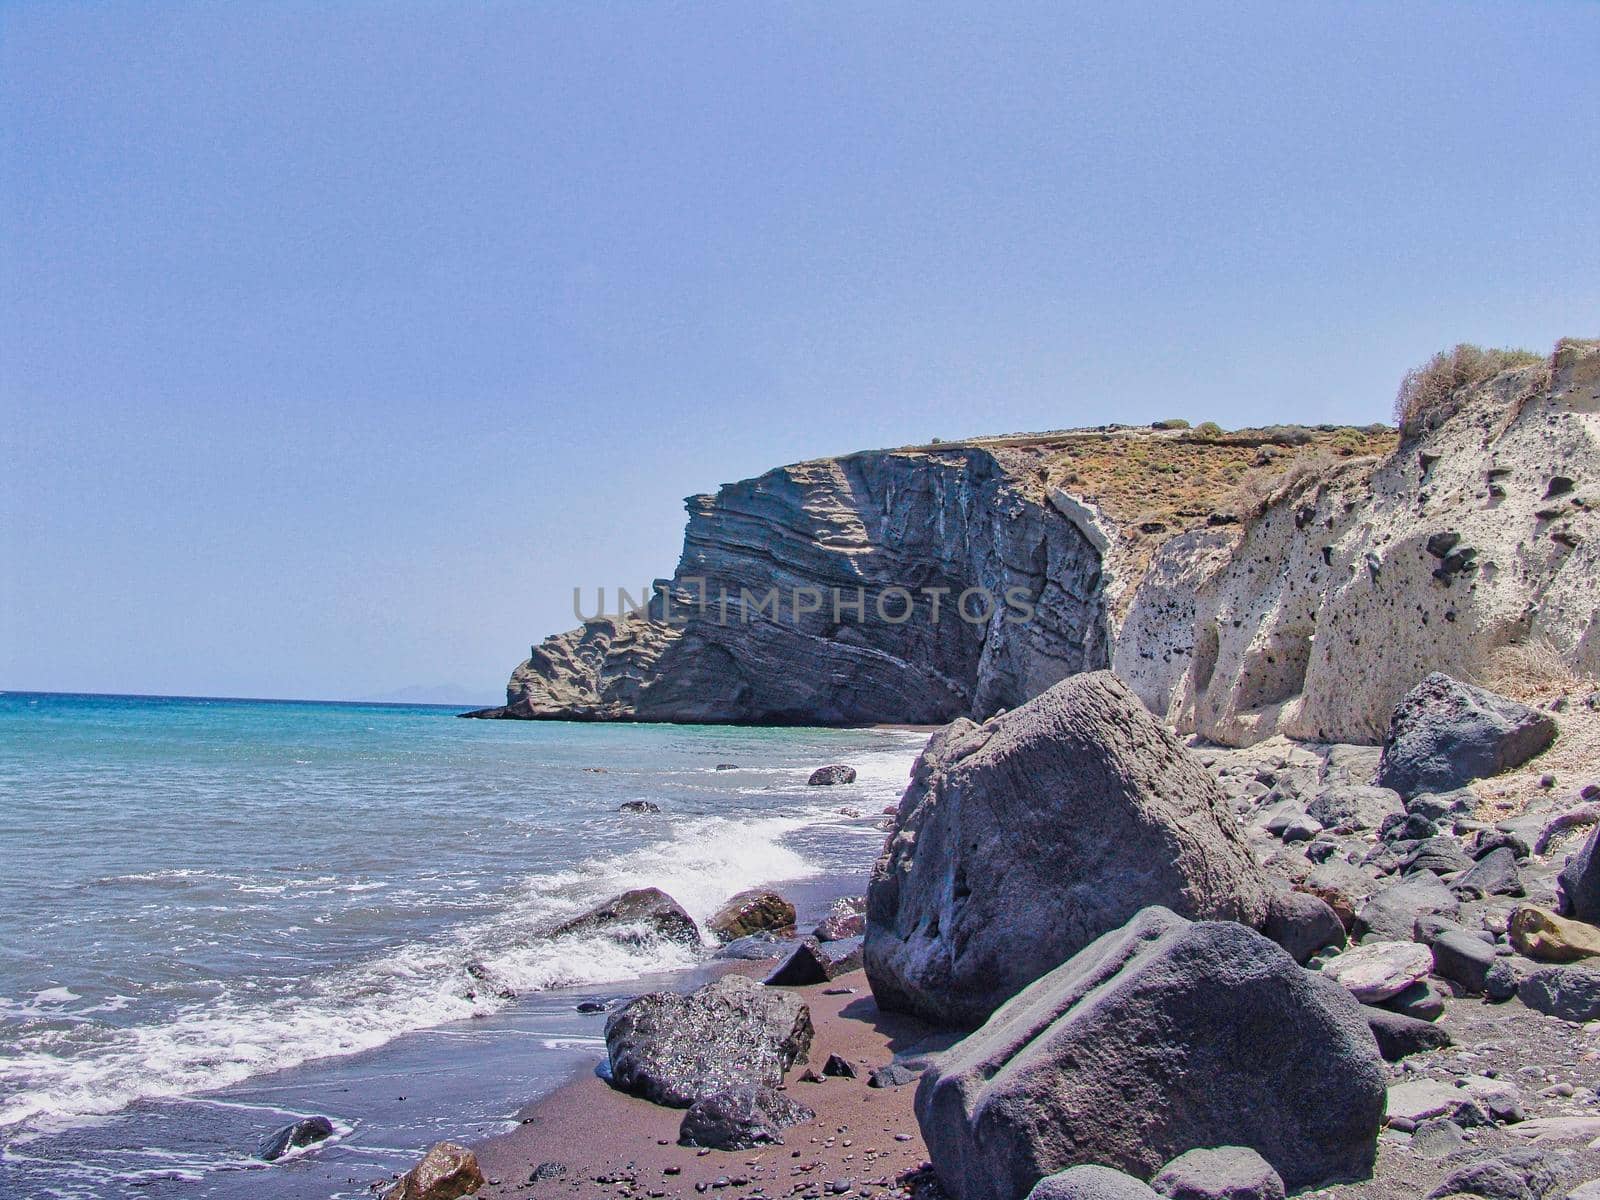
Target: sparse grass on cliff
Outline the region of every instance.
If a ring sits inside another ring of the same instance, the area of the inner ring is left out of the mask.
[[[1258,514],[1267,500],[1320,472],[1324,474],[1345,459],[1386,456],[1396,443],[1394,432],[1346,428],[1324,430],[1296,427],[1224,432],[1214,427],[1171,435],[1089,434],[1063,439],[1052,454],[1047,471],[1047,481],[1091,502],[1132,535],[1159,540],[1198,525],[1240,523]]]
[[[1394,415],[1404,437],[1413,438],[1437,428],[1460,408],[1467,390],[1507,370],[1547,362],[1546,357],[1524,349],[1502,348],[1485,348],[1462,342],[1450,350],[1437,353],[1426,363],[1408,372],[1402,381],[1395,400]]]

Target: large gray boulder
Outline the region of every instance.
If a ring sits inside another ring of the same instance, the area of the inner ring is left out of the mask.
[[[1400,701],[1394,710],[1375,782],[1409,797],[1426,792],[1444,793],[1520,765],[1550,745],[1557,733],[1554,718],[1513,700],[1436,672],[1429,675]]]
[[[1275,893],[1270,900],[1268,916],[1261,929],[1265,936],[1282,947],[1299,963],[1305,964],[1320,950],[1329,947],[1343,947],[1347,940],[1346,931],[1338,916],[1331,907],[1318,897],[1297,891]]]
[[[1190,922],[1163,908],[1149,908],[1120,929],[1107,934],[1001,1007],[984,1026],[942,1054],[919,1083],[915,1109],[935,1169],[946,1191],[959,1200],[1019,1200],[1041,1179],[1074,1163],[1097,1162],[1144,1178],[1184,1151],[1198,1147],[1245,1146],[1260,1154],[1293,1190],[1371,1174],[1388,1078],[1362,1009],[1343,987],[1297,966],[1283,950],[1253,931],[1232,922]]]
[[[865,966],[878,1005],[952,1027],[973,1028],[1014,994],[1147,906],[1158,903],[1188,917],[1236,920],[1259,927],[1267,916],[1269,888],[1232,821],[1218,783],[1112,674],[1099,671],[1065,680],[1022,706],[979,726],[963,719],[936,733],[918,760],[869,888]]]
[[[1600,1018],[1600,972],[1586,967],[1562,965],[1538,968],[1519,981],[1516,993],[1522,1003],[1537,1011],[1573,1022],[1587,1022]]]
[[[808,1007],[790,993],[764,987],[745,977],[731,974],[687,994],[651,993],[636,998],[610,1016],[605,1029],[611,1082],[616,1088],[667,1106],[687,1107],[701,1097],[748,1085],[778,1088],[788,1067],[806,1058],[814,1032]]]

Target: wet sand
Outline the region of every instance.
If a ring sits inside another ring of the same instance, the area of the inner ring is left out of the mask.
[[[477,1195],[485,1200],[599,1197],[689,1198],[704,1193],[727,1197],[887,1196],[915,1185],[928,1158],[911,1108],[915,1084],[878,1089],[867,1086],[870,1072],[928,1037],[932,1031],[916,1019],[878,1012],[862,972],[856,971],[828,983],[793,989],[809,1005],[816,1032],[808,1063],[790,1070],[786,1091],[817,1113],[816,1120],[787,1129],[784,1145],[743,1151],[703,1150],[676,1144],[683,1110],[666,1108],[617,1092],[588,1070],[520,1113],[520,1127],[475,1147],[488,1184]],[[803,1081],[807,1069],[817,1074],[830,1054],[839,1054],[856,1068],[858,1077]],[[740,965],[756,974],[768,964]]]

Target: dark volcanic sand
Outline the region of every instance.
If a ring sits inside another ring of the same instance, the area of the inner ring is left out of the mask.
[[[879,1012],[859,970],[827,984],[794,989],[810,1006],[816,1033],[808,1066],[817,1071],[830,1054],[839,1054],[857,1067],[858,1079],[828,1078],[822,1083],[801,1082],[804,1066],[790,1072],[787,1091],[819,1114],[815,1121],[788,1129],[784,1145],[749,1151],[704,1151],[676,1145],[683,1110],[665,1108],[618,1092],[588,1071],[521,1113],[521,1127],[476,1147],[488,1185],[478,1195],[488,1200],[584,1197],[695,1197],[700,1191],[733,1197],[844,1194],[869,1196],[897,1186],[896,1181],[926,1164],[926,1154],[911,1107],[915,1085],[878,1089],[867,1087],[868,1072],[930,1035],[929,1028],[913,1018]],[[530,1184],[533,1169],[544,1163],[560,1163],[566,1173]],[[825,991],[853,987],[854,995],[827,995]]]
[[[915,1087],[868,1089],[867,1072],[932,1035],[931,1029],[914,1019],[878,1012],[860,971],[829,984],[795,989],[810,1005],[817,1032],[809,1066],[817,1070],[830,1053],[839,1053],[857,1066],[859,1078],[802,1082],[803,1067],[791,1072],[787,1090],[818,1113],[816,1121],[789,1129],[784,1146],[737,1152],[703,1151],[676,1145],[682,1113],[618,1093],[589,1071],[524,1111],[520,1128],[477,1147],[488,1185],[478,1194],[488,1200],[563,1200],[567,1197],[684,1200],[700,1195],[751,1198],[858,1196],[914,1191],[924,1200],[941,1195],[925,1171],[927,1156],[911,1107]],[[1600,1081],[1600,1031],[1537,1014],[1515,1001],[1500,1006],[1462,996],[1449,1001],[1443,1022],[1458,1044],[1390,1066],[1394,1081],[1427,1077],[1446,1082],[1468,1073],[1494,1075],[1518,1084],[1529,1119],[1587,1117],[1587,1124],[1554,1129],[1545,1121],[1466,1130],[1466,1147],[1446,1159],[1417,1154],[1404,1134],[1384,1132],[1374,1179],[1311,1193],[1346,1200],[1409,1200],[1430,1194],[1456,1166],[1499,1151],[1530,1146],[1569,1153],[1560,1195],[1580,1182],[1600,1176],[1600,1151],[1586,1148],[1600,1133],[1600,1106],[1588,1090]],[[560,1163],[566,1173],[531,1184],[530,1174],[542,1163]],[[854,995],[825,995],[825,988],[854,987]],[[1558,1084],[1576,1089],[1574,1096],[1559,1095]]]

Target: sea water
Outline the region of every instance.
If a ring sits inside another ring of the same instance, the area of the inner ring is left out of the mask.
[[[506,1127],[518,1109],[603,1054],[603,1015],[578,1013],[577,1003],[681,983],[711,953],[655,939],[544,938],[551,926],[629,887],[659,886],[701,921],[737,890],[770,882],[798,898],[804,924],[836,893],[861,890],[882,835],[882,809],[898,798],[923,735],[908,731],[609,725],[457,720],[452,710],[431,707],[0,693],[0,1195],[11,1197],[211,1196],[302,1197],[361,1194],[439,1138],[470,1140]],[[311,1112],[334,1121],[335,1139],[270,1167],[252,1156],[261,1136]],[[831,761],[856,767],[856,785],[808,788],[809,771]],[[659,814],[620,811],[636,799],[658,805]]]

